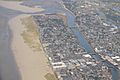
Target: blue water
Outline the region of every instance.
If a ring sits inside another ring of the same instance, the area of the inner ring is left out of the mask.
[[[1,15],[10,19],[11,19],[11,18],[23,13],[23,12],[13,10],[6,8],[0,6],[0,15]]]
[[[84,37],[83,39],[83,35],[74,27],[71,28],[72,31],[79,41],[82,47],[85,47],[83,48],[87,51],[85,52],[92,53],[93,52],[89,45],[85,39]]]

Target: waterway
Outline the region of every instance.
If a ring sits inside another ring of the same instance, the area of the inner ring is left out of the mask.
[[[8,24],[7,24],[10,19],[20,14],[20,12],[8,9],[0,6],[0,80],[21,80],[21,75],[15,59],[13,53],[11,49],[11,48],[12,35],[13,37],[12,32],[10,29]]]

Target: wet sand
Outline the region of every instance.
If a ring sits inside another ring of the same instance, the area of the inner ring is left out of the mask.
[[[52,69],[48,66],[48,61],[45,55],[43,50],[39,52],[34,52],[26,43],[25,44],[23,39],[21,35],[21,34],[25,29],[25,24],[24,26],[21,22],[21,19],[27,17],[31,15],[21,13],[21,12],[17,12],[15,15],[15,11],[12,12],[7,10],[1,13],[0,11],[0,78],[1,78],[0,80],[46,80],[44,76],[48,73],[53,73]],[[11,1],[9,6],[8,3],[10,2],[6,1],[8,2],[3,1],[1,5],[1,0],[0,2],[0,6],[8,8],[19,11],[21,11],[18,7],[17,8],[18,4],[13,2],[14,5],[12,7],[12,3]],[[22,12],[24,12],[24,10],[27,11],[26,8],[22,7]],[[0,8],[0,10],[4,10],[4,8]],[[9,19],[9,27],[7,23]],[[30,7],[30,12],[32,13],[31,9]],[[42,9],[41,10],[42,12]],[[29,13],[29,10],[28,11]],[[15,16],[17,17],[14,17]]]

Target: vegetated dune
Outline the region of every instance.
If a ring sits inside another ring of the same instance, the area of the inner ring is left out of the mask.
[[[28,24],[33,24],[31,23],[30,19],[31,21],[30,16],[31,15],[27,15],[23,14],[23,15],[18,16],[9,21],[9,23],[11,30],[13,34],[12,45],[11,45],[14,56],[15,56],[16,62],[19,68],[22,78],[22,80],[46,80],[45,75],[48,73],[54,74],[53,73],[51,69],[48,65],[48,61],[45,55],[40,43],[39,42],[38,44],[39,40],[37,37],[36,32],[35,33],[36,36],[32,35],[31,36],[30,30],[28,33],[24,33],[24,31],[28,30],[28,27],[27,29],[25,23],[27,23],[26,21],[24,24],[20,21],[24,18],[24,20],[26,20],[30,21]],[[38,45],[39,44],[40,49],[41,50],[37,49],[39,51],[34,50],[36,51],[32,50],[36,48],[36,46],[34,47],[30,47],[32,44],[33,46],[35,41],[36,41]],[[30,37],[30,39],[28,38],[27,40],[23,38],[26,36],[26,38],[28,34]],[[34,42],[32,42],[28,40],[31,40],[34,39]],[[29,41],[28,43],[25,41]],[[29,28],[31,28],[30,26]]]

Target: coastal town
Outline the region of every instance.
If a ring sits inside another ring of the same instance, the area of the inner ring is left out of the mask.
[[[71,11],[75,16],[75,22],[77,26],[74,27],[77,28],[79,32],[81,32],[90,45],[94,52],[92,53],[87,52],[83,46],[79,43],[79,41],[74,33],[70,27],[66,24],[64,19],[55,14],[47,14],[34,16],[34,18],[38,26],[39,31],[40,35],[40,40],[43,45],[43,47],[49,60],[52,67],[55,72],[55,73],[60,80],[115,80],[115,78],[113,79],[110,67],[112,67],[108,64],[110,64],[114,67],[119,71],[120,67],[120,54],[119,56],[120,48],[120,41],[119,36],[120,38],[119,23],[119,19],[115,20],[111,18],[111,20],[109,20],[107,16],[109,15],[113,16],[118,15],[116,11],[116,14],[104,14],[112,9],[113,7],[112,4],[109,5],[105,5],[101,0],[101,2],[96,0],[92,1],[84,0],[85,1],[73,0],[63,0],[62,4],[66,7],[66,9]],[[100,59],[96,59],[93,55],[100,57]],[[106,63],[103,62],[107,62],[106,66]],[[102,8],[103,12],[101,10]],[[112,7],[108,7],[111,6],[112,6]],[[107,0],[106,3],[107,4]]]
[[[34,16],[34,18],[38,26],[38,30],[40,35],[40,40],[42,44],[48,58],[50,62],[51,66],[55,72],[59,80],[98,80],[96,79],[103,80],[112,80],[112,77],[109,69],[104,63],[100,62],[98,62],[91,57],[91,55],[87,54],[87,53],[80,45],[78,41],[70,29],[64,22],[61,18],[54,14],[47,14],[45,15],[40,15]]]
[[[119,56],[120,50],[120,29],[119,31],[120,26],[119,24],[120,20],[119,19],[115,20],[112,18],[117,15],[118,17],[115,18],[119,18],[119,14],[116,14],[119,12],[117,12],[113,14],[111,9],[116,6],[112,6],[112,1],[109,2],[105,1],[107,3],[111,3],[108,5],[106,5],[102,2],[100,2],[96,0],[94,0],[90,2],[86,0],[80,2],[76,0],[77,1],[69,0],[63,0],[67,8],[75,14],[76,18],[75,20],[78,25],[78,27],[79,31],[83,33],[85,37],[88,41],[89,43],[95,51],[97,53],[105,60],[107,60],[113,64],[119,67],[120,67],[120,54]],[[111,19],[107,18],[108,15],[111,16]],[[118,5],[119,3],[115,2],[114,4]],[[100,11],[102,9],[105,11]],[[103,14],[106,13],[109,12],[108,14]],[[107,6],[111,6],[110,8]]]
[[[0,56],[0,80],[120,80],[120,0],[33,0],[27,1],[11,1],[13,2],[7,1],[0,1],[0,11],[1,9],[0,16]]]
[[[76,0],[62,0],[61,4],[69,11],[72,12],[75,17],[74,21],[76,25],[71,27],[67,24],[66,23],[66,15],[62,15],[65,17],[64,19],[59,16],[56,14],[46,14],[34,16],[34,18],[38,26],[38,30],[40,38],[40,42],[41,42],[52,67],[59,80],[115,80],[119,78],[113,78],[112,74],[113,75],[111,67],[114,67],[118,72],[119,74],[120,64],[120,54],[119,56],[120,48],[120,41],[119,36],[120,38],[119,23],[119,19],[115,20],[111,18],[111,20],[106,16],[110,15],[108,16],[114,16],[118,15],[118,19],[119,17],[119,13],[113,14],[109,12],[114,6],[111,5],[113,4],[105,5],[109,2],[104,3],[104,1],[92,0],[90,1],[86,0],[82,1]],[[74,27],[84,36],[90,46],[90,47],[94,50],[90,52],[86,51],[85,47],[80,44],[78,39],[73,30]],[[118,5],[117,2],[116,5]],[[110,13],[106,14],[108,12]]]

